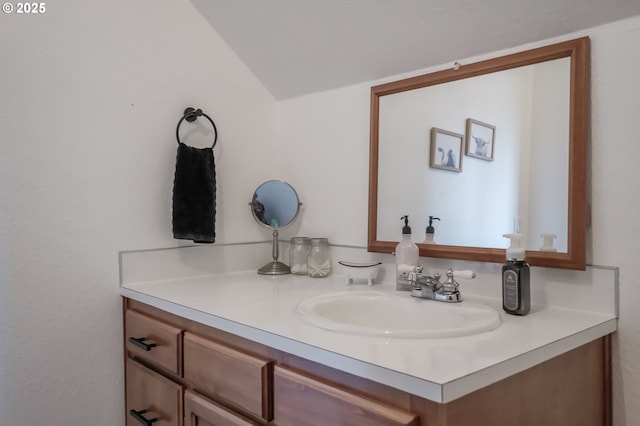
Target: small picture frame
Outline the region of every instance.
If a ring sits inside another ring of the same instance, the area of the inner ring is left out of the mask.
[[[487,161],[494,161],[495,136],[495,131],[496,127],[490,124],[486,123],[470,118],[466,119],[466,149],[465,154],[468,156],[478,158]]]
[[[429,167],[434,168],[457,172],[462,172],[462,160],[464,141],[464,135],[434,127],[431,130],[431,137],[430,156]]]

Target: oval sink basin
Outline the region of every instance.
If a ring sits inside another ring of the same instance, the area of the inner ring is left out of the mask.
[[[471,335],[492,330],[501,325],[500,314],[493,308],[484,304],[470,301],[464,301],[460,303],[447,303],[411,297],[407,294],[399,295],[374,291],[347,291],[309,298],[302,301],[297,305],[297,313],[310,324],[321,328],[338,332],[370,336],[409,338],[441,338]]]

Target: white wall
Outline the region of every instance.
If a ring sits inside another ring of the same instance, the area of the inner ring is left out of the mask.
[[[592,39],[592,79],[591,116],[592,138],[591,166],[592,240],[591,246],[593,263],[620,265],[620,307],[619,330],[614,340],[613,364],[614,386],[614,425],[640,424],[640,350],[640,289],[637,272],[640,249],[638,242],[640,235],[640,191],[638,187],[640,172],[637,167],[637,160],[640,156],[640,146],[637,142],[638,134],[637,122],[640,111],[638,96],[640,92],[640,56],[636,54],[640,49],[640,16],[614,24],[597,28],[590,32]]]
[[[635,165],[640,154],[640,145],[633,142],[637,139],[638,94],[640,87],[640,16],[561,38],[565,39],[588,35],[592,41],[592,137],[591,180],[592,218],[590,263],[620,266],[620,330],[614,338],[614,425],[640,424],[640,344],[640,311],[638,307],[640,292],[635,271],[640,254],[640,249],[636,240],[640,237],[640,192],[637,188],[640,173]],[[306,233],[320,232],[339,244],[366,245],[368,153],[368,125],[369,87],[384,81],[376,81],[281,102],[283,148],[291,155],[291,169],[301,193],[313,201],[302,218],[301,229]],[[319,156],[304,156],[305,148],[303,141]],[[385,82],[408,76],[389,77]],[[535,44],[549,44],[557,39]]]
[[[275,148],[276,102],[187,0],[88,1],[70,0],[47,3],[47,12],[42,16],[0,15],[0,200],[0,425],[124,425],[121,306],[118,294],[118,250],[174,246],[178,244],[171,236],[171,194],[176,151],[175,128],[184,107],[191,105],[201,107],[216,121],[220,134],[215,152],[218,175],[218,242],[265,240],[269,235],[254,224],[247,204],[256,185],[271,176]],[[195,145],[208,143],[210,135],[194,133],[191,139]]]
[[[118,292],[117,251],[177,245],[170,235],[170,196],[175,152],[174,129],[181,110],[188,105],[200,106],[213,116],[220,130],[220,147],[216,148],[219,182],[218,242],[253,241],[269,235],[254,224],[247,206],[253,189],[264,180],[281,177],[292,183],[305,203],[300,222],[282,235],[328,236],[335,243],[366,245],[367,231],[369,83],[311,95],[277,104],[186,0],[91,1],[71,0],[51,3],[45,16],[0,15],[0,94],[0,426],[43,424],[123,424],[121,316]],[[592,37],[592,188],[593,220],[590,253],[593,263],[621,266],[620,331],[614,340],[614,425],[640,423],[640,312],[637,308],[640,292],[634,272],[640,250],[635,239],[640,234],[636,160],[640,150],[635,141],[640,79],[640,17],[579,33]]]

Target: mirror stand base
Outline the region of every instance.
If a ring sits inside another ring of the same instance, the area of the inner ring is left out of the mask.
[[[277,261],[272,261],[262,267],[258,270],[258,274],[265,275],[281,275],[290,274],[291,272],[290,268],[285,264],[281,262]]]

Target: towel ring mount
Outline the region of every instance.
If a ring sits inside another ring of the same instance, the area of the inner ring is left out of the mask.
[[[189,122],[194,122],[198,117],[202,116],[206,118],[211,124],[214,130],[214,141],[211,147],[212,149],[216,146],[218,133],[217,132],[217,128],[213,120],[206,114],[200,109],[195,109],[191,107],[187,107],[184,111],[183,115],[179,121],[176,130],[176,137],[179,144],[182,143],[179,134],[179,130],[180,126],[185,119]]]

